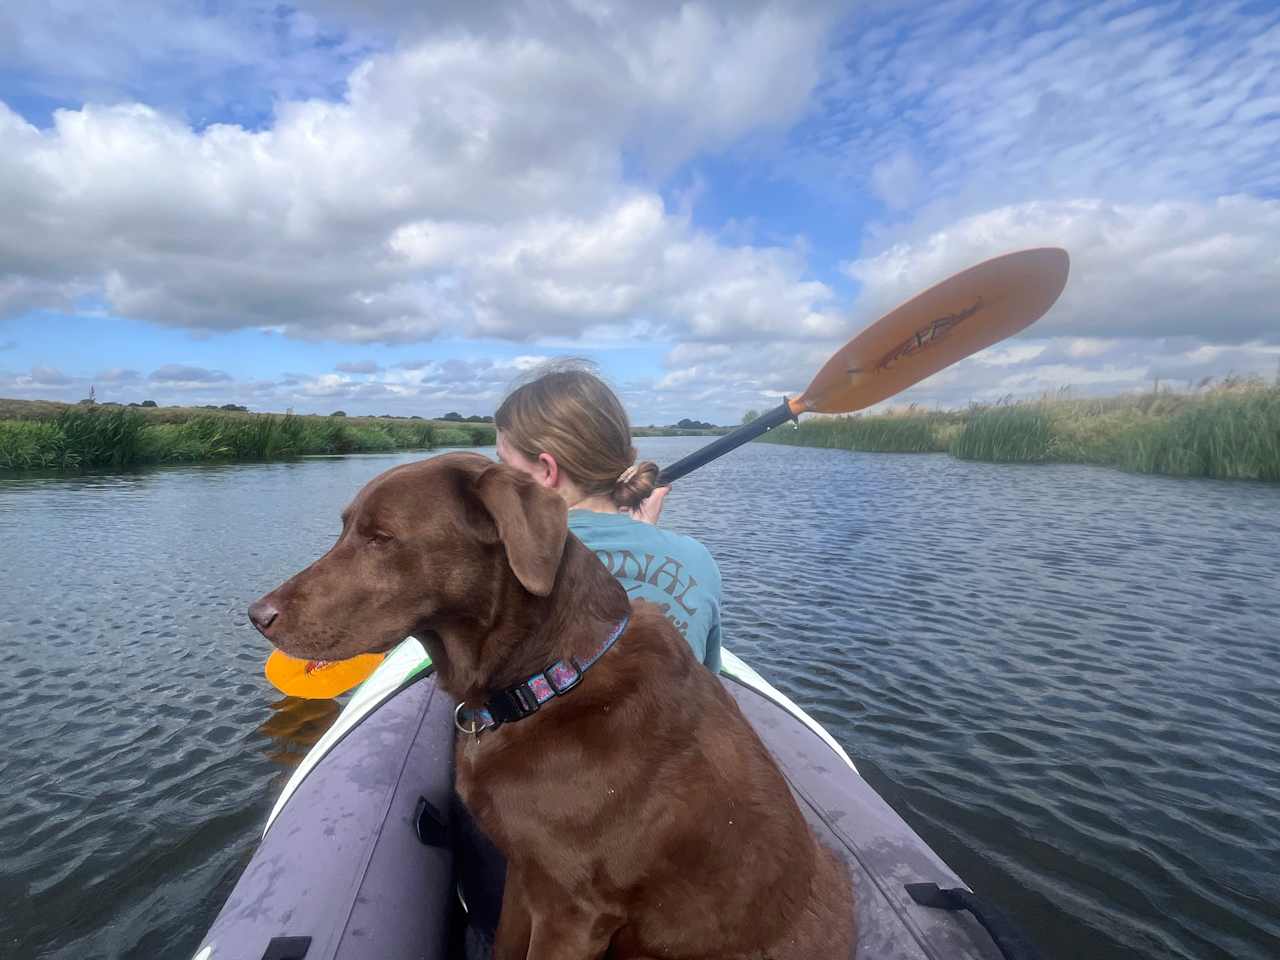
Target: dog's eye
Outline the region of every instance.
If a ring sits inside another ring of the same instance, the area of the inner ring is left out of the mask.
[[[391,542],[394,538],[391,534],[378,530],[372,533],[369,538],[370,542],[381,545]]]

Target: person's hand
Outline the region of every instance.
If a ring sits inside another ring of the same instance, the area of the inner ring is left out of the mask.
[[[665,498],[672,488],[668,485],[655,488],[651,494],[636,507],[632,509],[631,514],[632,518],[642,522],[656,525],[660,516]]]

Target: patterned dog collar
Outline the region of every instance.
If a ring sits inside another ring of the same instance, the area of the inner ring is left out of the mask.
[[[455,725],[460,732],[478,737],[484,731],[494,729],[503,724],[518,721],[535,713],[544,702],[568,692],[580,682],[585,671],[598,661],[615,643],[630,621],[628,614],[586,660],[574,658],[558,660],[544,670],[507,689],[491,695],[482,707],[470,708],[460,702],[455,710]]]

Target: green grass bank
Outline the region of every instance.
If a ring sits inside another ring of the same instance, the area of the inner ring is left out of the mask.
[[[0,405],[0,470],[76,470],[187,462],[271,460],[305,455],[435,449],[439,447],[492,445],[496,439],[493,425],[410,419],[226,412],[195,408],[138,408],[104,404],[88,406],[5,400]]]
[[[974,405],[963,411],[925,411],[913,409],[882,414],[808,418],[796,428],[779,427],[762,438],[768,442],[872,452],[945,452],[962,459],[1006,463],[1081,463],[1103,465],[1143,473],[1280,482],[1280,384],[1268,385],[1259,380],[1228,379],[1216,386],[1183,393],[1164,391],[1104,398],[1072,398],[1064,393],[1027,402]]]

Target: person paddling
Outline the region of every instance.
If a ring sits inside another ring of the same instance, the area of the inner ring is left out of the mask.
[[[721,574],[712,554],[696,539],[656,526],[670,487],[655,487],[660,470],[652,461],[637,461],[627,414],[611,388],[577,361],[544,367],[506,397],[495,414],[498,459],[558,493],[569,506],[569,529],[592,550],[632,596],[656,603],[689,643],[697,658],[713,672],[719,672],[721,655]]]

